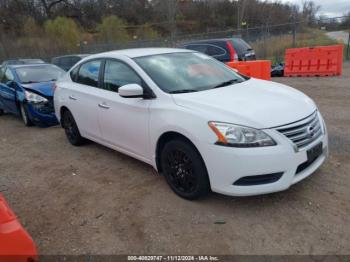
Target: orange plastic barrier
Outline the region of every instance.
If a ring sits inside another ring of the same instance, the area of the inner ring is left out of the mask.
[[[248,76],[260,79],[267,80],[271,80],[271,61],[265,60],[257,60],[255,61],[250,61],[230,62],[226,63],[228,66],[237,70],[242,74]]]
[[[294,48],[286,50],[285,59],[285,63],[284,76],[334,76],[342,74],[343,54],[343,45],[335,45],[333,46],[321,46],[309,48]]]
[[[32,239],[29,235],[23,228],[0,193],[0,262],[29,262],[38,260],[36,248],[34,243]]]

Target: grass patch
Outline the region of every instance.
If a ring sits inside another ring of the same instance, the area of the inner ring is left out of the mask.
[[[257,55],[258,59],[267,59],[272,61],[272,64],[279,63],[284,61],[285,49],[293,47],[293,38],[291,34],[285,34],[287,35],[275,36],[264,39],[259,40],[251,44],[255,51]],[[324,46],[338,44],[336,40],[331,39],[324,33],[326,32],[316,29],[309,29],[309,28],[300,33],[297,33],[296,38],[296,47],[305,47]],[[346,45],[344,51],[346,52]]]

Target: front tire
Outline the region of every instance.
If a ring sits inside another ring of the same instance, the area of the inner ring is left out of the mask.
[[[190,200],[197,199],[206,196],[210,191],[210,184],[206,168],[201,156],[194,146],[183,139],[178,139],[168,142],[163,149],[161,155],[161,165],[166,181],[174,192],[181,197]]]
[[[73,116],[70,111],[69,112],[68,110],[64,112],[62,117],[63,123],[63,127],[64,129],[68,140],[72,145],[77,146],[83,145],[86,141],[81,135],[77,125]]]
[[[0,116],[4,114],[4,110],[0,109]]]
[[[28,115],[28,112],[24,104],[22,102],[20,105],[20,111],[22,120],[24,124],[24,125],[28,127],[33,126],[33,122],[30,119]]]

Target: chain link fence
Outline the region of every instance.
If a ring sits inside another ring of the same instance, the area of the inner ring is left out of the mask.
[[[187,42],[199,40],[220,38],[241,37],[252,46],[256,53],[258,59],[268,59],[276,63],[283,61],[285,49],[292,47],[302,47],[322,45],[329,45],[338,43],[340,39],[333,39],[327,36],[327,28],[321,25],[310,27],[304,22],[297,22],[288,24],[270,25],[268,24],[253,28],[248,27],[237,30],[227,30],[194,34],[180,34],[156,39],[144,40],[138,40],[126,42],[112,43],[100,43],[91,41],[88,43],[83,41],[77,44],[76,50],[66,50],[59,46],[54,40],[38,38],[26,39],[17,38],[16,40],[0,37],[0,60],[16,58],[41,58],[49,62],[52,57],[76,53],[85,53],[89,54],[128,48],[155,47],[178,47]],[[346,58],[349,59],[350,53],[349,42],[344,42]],[[344,30],[344,34],[347,34],[350,40],[349,31]]]
[[[333,39],[327,36],[327,31],[319,27],[308,27],[299,22],[294,24],[268,25],[252,28],[243,28],[239,30],[229,30],[196,34],[177,35],[174,37],[163,38],[148,40],[142,40],[132,41],[125,43],[98,43],[82,44],[80,50],[83,53],[95,53],[128,48],[155,47],[178,47],[186,43],[193,41],[209,39],[238,37],[242,38],[252,46],[256,53],[258,59],[268,59],[276,63],[283,61],[286,48],[297,47],[304,47],[322,45],[330,45],[339,43],[339,39]],[[345,44],[345,50],[349,50],[349,43]],[[349,55],[346,57],[349,59]]]

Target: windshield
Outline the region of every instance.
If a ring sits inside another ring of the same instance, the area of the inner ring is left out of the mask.
[[[41,66],[21,67],[16,69],[16,72],[20,80],[20,82],[24,84],[29,83],[35,83],[44,82],[55,81],[64,74],[65,74],[65,71],[53,65],[45,65]]]
[[[135,58],[136,63],[143,69],[162,90],[168,93],[175,93],[194,92],[207,90],[245,81],[243,77],[236,73],[228,67],[212,58],[200,53],[193,53],[187,52],[185,53],[177,53],[163,54],[143,57]]]

